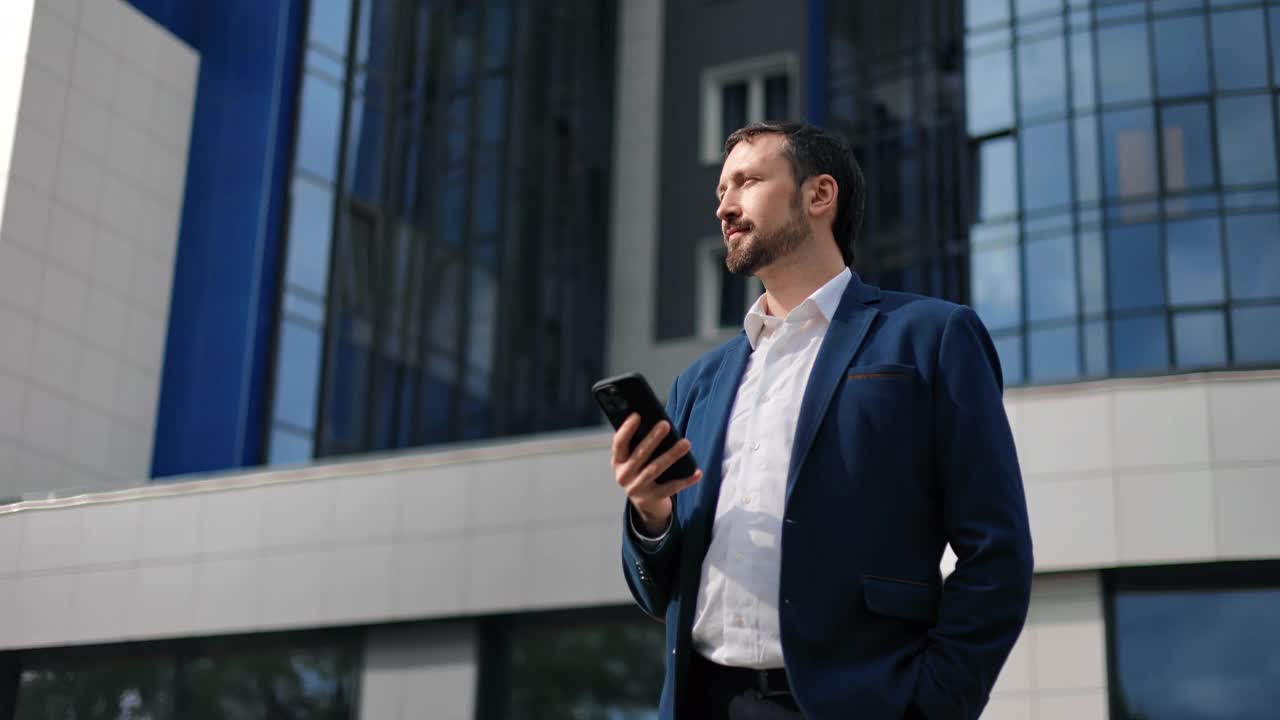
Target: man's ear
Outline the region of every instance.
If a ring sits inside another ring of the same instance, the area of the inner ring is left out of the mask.
[[[809,178],[805,183],[810,186],[806,196],[808,203],[807,212],[813,216],[821,216],[829,211],[834,212],[837,202],[838,186],[834,178],[829,174],[821,174]]]

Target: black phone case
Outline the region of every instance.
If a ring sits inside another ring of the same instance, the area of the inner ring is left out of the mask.
[[[657,457],[670,448],[682,438],[644,377],[638,373],[631,373],[600,380],[592,386],[592,394],[615,429],[621,426],[631,413],[639,413],[640,425],[629,443],[633,451],[654,426],[664,420],[671,424],[671,429],[658,445],[651,457]],[[691,451],[678,460],[656,479],[659,484],[692,476],[697,469],[696,462]]]

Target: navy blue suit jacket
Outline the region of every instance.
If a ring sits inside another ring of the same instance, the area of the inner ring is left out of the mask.
[[[779,607],[782,646],[794,695],[807,719],[902,719],[910,706],[931,720],[977,719],[1027,616],[1033,562],[1025,499],[1014,445],[1002,401],[1002,379],[995,350],[985,329],[971,309],[927,297],[882,291],[853,276],[812,368],[798,420],[787,484],[783,527]],[[675,497],[675,518],[669,534],[653,552],[641,548],[624,517],[623,563],[626,579],[639,606],[666,625],[666,675],[659,717],[697,720],[679,711],[685,701],[695,604],[721,482],[722,453],[730,411],[751,350],[744,333],[695,361],[675,382],[666,407],[675,425],[690,441],[704,479]],[[939,561],[948,542],[957,556],[956,567],[943,583]]]

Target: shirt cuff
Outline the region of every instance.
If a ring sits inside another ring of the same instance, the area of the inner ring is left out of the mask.
[[[641,548],[647,551],[655,551],[667,537],[670,531],[674,516],[674,512],[668,522],[667,526],[661,534],[656,537],[647,536],[638,529],[634,521],[634,509],[628,502],[628,511],[627,516],[631,531]]]

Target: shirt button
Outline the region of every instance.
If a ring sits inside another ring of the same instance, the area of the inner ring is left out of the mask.
[[[743,627],[745,623],[743,617],[740,615],[734,617],[734,624],[738,627]]]
[[[751,450],[754,451],[758,451],[760,448],[760,443],[758,442],[754,442],[751,446]]]
[[[741,503],[748,506],[751,502],[752,498],[749,496],[744,496],[741,501],[743,502]]]
[[[738,553],[735,557],[737,561],[741,562],[745,559],[743,554],[742,553]]]
[[[767,394],[763,394],[760,399],[761,403],[767,403],[771,397]]]

